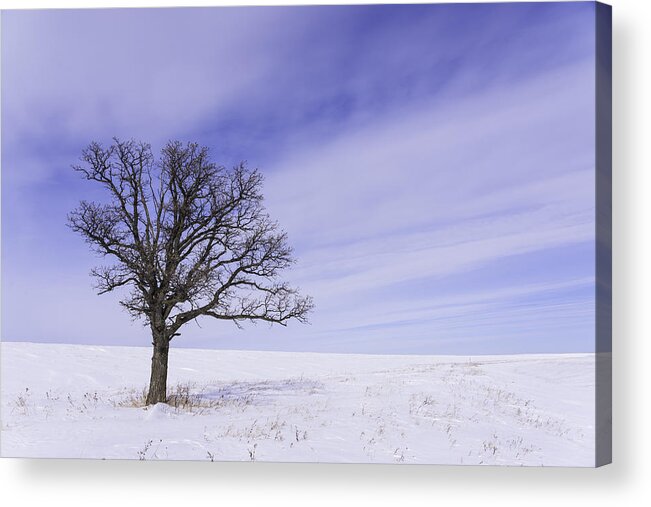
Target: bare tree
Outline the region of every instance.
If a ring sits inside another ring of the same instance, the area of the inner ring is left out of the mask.
[[[297,290],[278,280],[278,273],[295,262],[286,236],[264,210],[261,191],[262,177],[258,170],[249,170],[243,162],[229,170],[210,161],[207,148],[191,143],[170,142],[163,148],[159,160],[154,157],[149,143],[115,140],[107,149],[95,142],[82,151],[81,164],[72,167],[86,179],[99,183],[107,192],[108,200],[104,203],[82,201],[68,216],[69,226],[84,237],[97,253],[110,259],[114,262],[91,270],[100,295],[125,286],[131,287],[128,296],[120,302],[134,318],[144,318],[152,333],[153,354],[147,404],[166,402],[168,354],[170,343],[183,325],[200,316],[232,321],[239,327],[243,321],[263,321],[285,325],[291,318],[304,322],[313,305],[311,297],[300,296]]]

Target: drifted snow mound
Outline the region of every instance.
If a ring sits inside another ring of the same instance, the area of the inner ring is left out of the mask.
[[[145,419],[149,421],[154,421],[163,419],[167,419],[171,418],[174,409],[168,405],[164,403],[159,403],[145,408],[147,414]]]

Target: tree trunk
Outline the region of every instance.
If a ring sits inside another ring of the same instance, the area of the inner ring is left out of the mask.
[[[166,403],[167,399],[167,379],[168,361],[169,343],[167,339],[164,335],[154,336],[154,347],[151,365],[151,374],[148,394],[146,400],[146,405],[152,405],[158,403]]]

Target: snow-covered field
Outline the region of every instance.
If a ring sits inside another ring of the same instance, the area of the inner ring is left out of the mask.
[[[1,343],[2,456],[94,458],[287,461],[594,466],[594,354],[454,357],[448,356],[384,356],[176,349],[170,351],[169,389],[178,394],[174,406],[160,404],[146,409],[140,403],[149,375],[150,350],[146,348],[14,343]]]

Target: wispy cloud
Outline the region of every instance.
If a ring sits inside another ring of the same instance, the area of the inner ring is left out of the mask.
[[[97,196],[68,170],[82,147],[92,139],[107,140],[112,136],[145,138],[157,146],[170,138],[196,139],[213,147],[213,154],[226,163],[244,158],[264,170],[267,208],[287,231],[300,261],[288,276],[317,300],[312,326],[276,330],[261,326],[241,333],[219,323],[205,322],[184,332],[185,345],[369,352],[482,352],[590,350],[593,346],[594,200],[594,69],[592,5],[571,3],[420,6],[47,11],[24,11],[3,15],[3,338],[126,343],[149,343],[144,330],[130,325],[111,297],[96,299],[84,274],[93,262],[82,243],[64,228],[65,215],[78,199]],[[25,318],[35,298],[42,308],[37,317]]]

